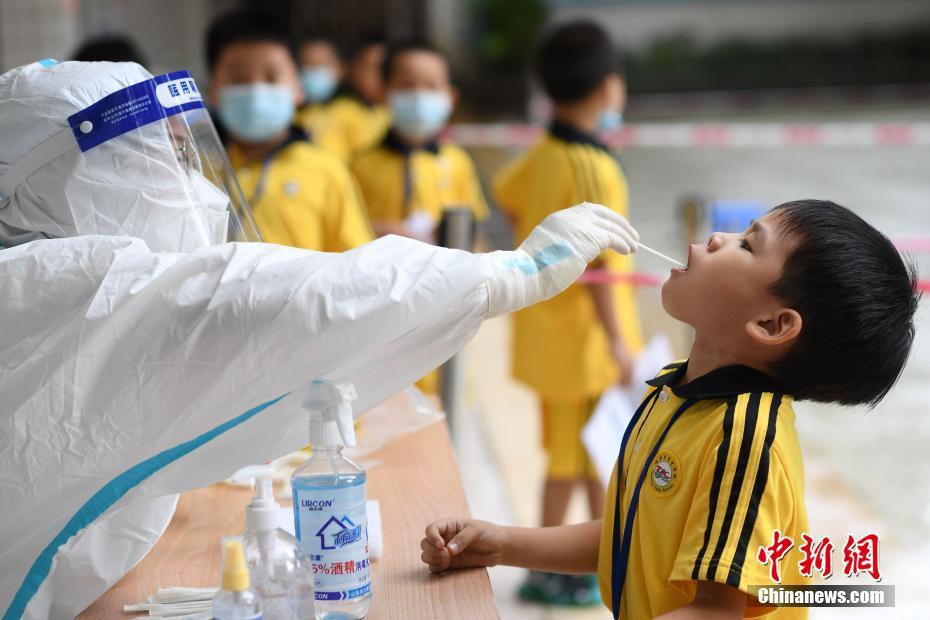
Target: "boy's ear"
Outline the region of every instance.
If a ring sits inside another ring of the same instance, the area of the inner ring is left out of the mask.
[[[449,87],[449,94],[452,104],[453,109],[457,106],[460,94],[460,90],[451,84]]]
[[[747,334],[759,344],[766,346],[776,346],[790,343],[799,336],[802,326],[802,318],[798,312],[790,308],[779,308],[773,313],[756,317],[747,323],[745,327]]]

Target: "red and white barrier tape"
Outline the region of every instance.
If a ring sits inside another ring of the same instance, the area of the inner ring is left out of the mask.
[[[636,286],[659,287],[663,285],[669,276],[653,273],[617,273],[604,270],[595,270],[591,269],[584,272],[578,281],[579,283],[590,284],[611,284],[628,283]],[[930,293],[930,280],[919,280],[917,283],[917,290],[922,293]]]
[[[605,136],[606,142],[612,147],[665,148],[707,148],[876,147],[907,147],[930,146],[930,123],[916,122],[912,123],[643,123],[629,124]],[[462,123],[451,125],[446,134],[459,145],[477,147],[522,147],[532,145],[545,130],[542,126],[527,124],[496,123]]]

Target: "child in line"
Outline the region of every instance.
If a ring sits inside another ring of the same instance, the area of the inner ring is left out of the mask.
[[[212,76],[207,98],[217,110],[221,127],[227,135],[229,157],[264,241],[321,251],[340,252],[363,244],[373,238],[356,186],[345,165],[334,155],[313,145],[304,131],[294,125],[295,107],[303,97],[298,77],[296,48],[285,25],[274,17],[255,9],[241,9],[219,17],[210,27],[207,39],[208,62]]]
[[[384,76],[392,123],[381,143],[356,157],[351,167],[362,193],[376,235],[397,234],[413,237],[429,243],[435,243],[437,225],[446,207],[465,207],[471,210],[477,220],[485,220],[488,212],[474,164],[464,149],[446,140],[440,140],[438,135],[445,127],[458,95],[451,83],[448,61],[439,51],[424,41],[411,40],[391,46],[384,65]],[[431,373],[417,384],[425,391],[435,393],[438,387],[437,373]]]
[[[742,234],[714,233],[706,244],[690,245],[686,269],[675,269],[662,289],[662,303],[669,315],[694,327],[695,337],[688,359],[668,365],[648,386],[646,395],[625,433],[602,518],[580,525],[546,528],[508,528],[474,520],[444,519],[430,525],[422,542],[423,558],[431,570],[503,564],[570,573],[598,572],[603,600],[618,618],[744,618],[770,613],[776,618],[805,618],[806,608],[760,606],[753,587],[774,584],[765,549],[773,546],[776,532],[801,544],[802,534],[809,533],[805,507],[802,457],[795,428],[794,399],[853,405],[875,405],[890,391],[903,369],[915,335],[913,318],[918,304],[915,269],[907,266],[889,240],[848,209],[828,201],[804,200],[777,205]],[[795,547],[780,561],[781,585],[804,585]]]
[[[601,515],[605,490],[581,441],[581,433],[603,392],[614,383],[630,381],[633,356],[642,342],[633,286],[594,283],[574,285],[556,297],[515,315],[512,365],[514,377],[532,389],[541,401],[543,442],[549,461],[543,493],[542,526],[562,525],[573,489],[585,489],[592,518]],[[546,134],[525,154],[503,168],[493,182],[493,196],[514,224],[516,239],[521,239],[549,214],[577,201],[596,202],[628,216],[628,190],[626,180],[614,156],[598,138],[599,130],[615,126],[624,104],[624,85],[613,46],[604,30],[590,22],[573,22],[560,26],[544,37],[538,49],[535,68],[539,81],[554,105],[553,118]],[[599,598],[595,575],[577,577],[533,572],[521,587],[520,598],[549,603],[572,605],[597,604]],[[590,266],[625,274],[633,270],[632,258],[609,253]]]
[[[435,243],[435,228],[445,207],[464,206],[472,210],[477,220],[485,220],[488,212],[474,164],[468,154],[460,147],[445,139],[440,140],[439,134],[445,128],[457,98],[457,93],[451,82],[448,61],[439,51],[426,42],[410,40],[391,47],[384,65],[384,74],[387,98],[392,117],[392,126],[379,144],[354,159],[351,168],[361,189],[376,235],[399,234]]]
[[[329,39],[320,35],[308,34],[303,37],[300,44],[299,55],[301,63],[300,78],[304,94],[304,100],[297,112],[298,125],[304,128],[313,138],[314,144],[331,151],[340,156],[344,147],[341,131],[329,108],[335,97],[338,86],[344,77],[344,68],[337,46]]]
[[[377,36],[369,36],[358,42],[350,54],[346,64],[345,78],[335,97],[326,108],[339,135],[328,140],[329,147],[348,163],[356,155],[376,144],[383,136],[389,124],[389,114],[384,102],[384,86],[382,72],[386,51],[386,45],[383,39]]]

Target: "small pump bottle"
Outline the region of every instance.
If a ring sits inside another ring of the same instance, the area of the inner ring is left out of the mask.
[[[213,599],[213,620],[262,620],[262,605],[260,595],[254,590],[250,589],[249,573],[246,565],[242,542],[239,538],[224,539],[223,546],[223,563],[222,586]]]
[[[272,476],[274,472],[270,466],[247,468],[255,480],[255,495],[246,510],[246,531],[243,536],[243,546],[252,587],[260,594],[265,617],[270,620],[299,620],[314,619],[315,613],[312,565],[309,556],[294,537],[279,527],[279,506],[274,498]]]

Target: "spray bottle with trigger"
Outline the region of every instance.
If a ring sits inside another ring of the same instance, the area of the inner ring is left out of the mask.
[[[317,615],[321,618],[364,618],[370,609],[371,597],[366,502],[366,475],[364,469],[343,456],[343,448],[355,446],[354,421],[351,404],[357,397],[353,386],[349,384],[334,384],[324,381],[315,381],[310,384],[303,406],[309,413],[309,442],[314,453],[292,476],[295,529],[300,544],[309,553],[313,564]]]

